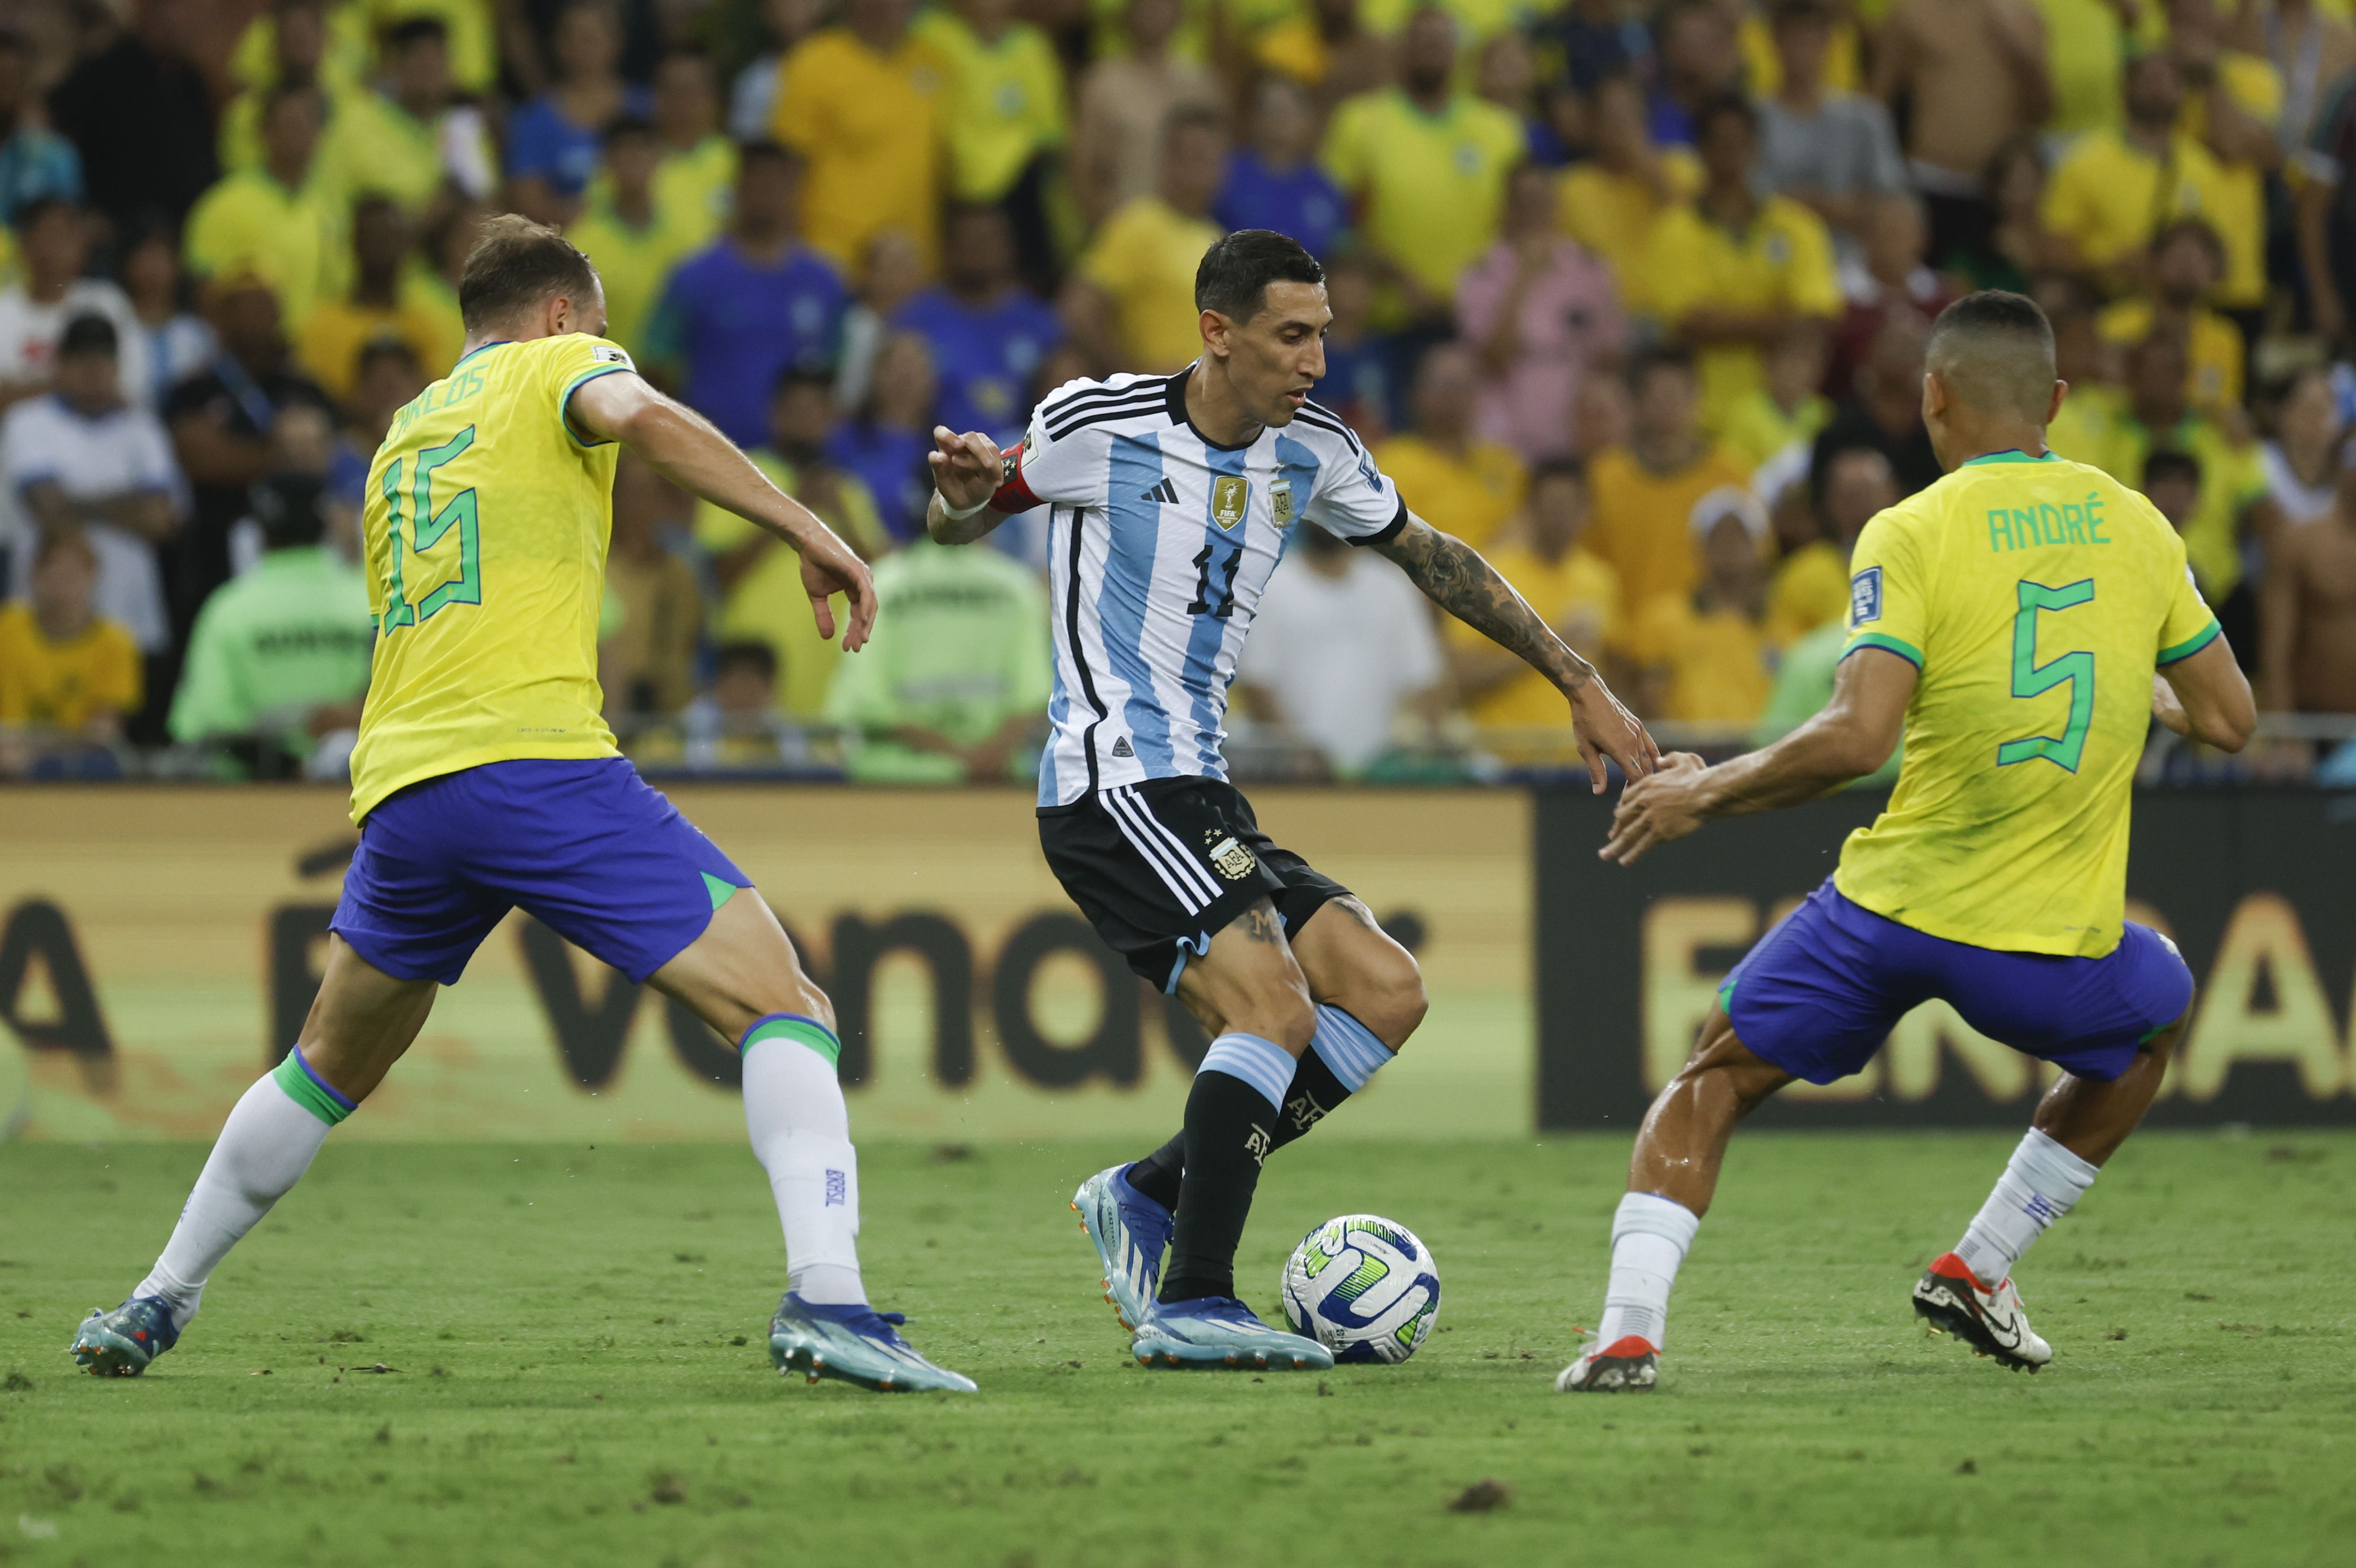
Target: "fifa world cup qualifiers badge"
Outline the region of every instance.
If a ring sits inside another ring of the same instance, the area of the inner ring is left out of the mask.
[[[1850,624],[1852,628],[1879,619],[1882,612],[1882,568],[1875,565],[1858,573],[1852,577]]]

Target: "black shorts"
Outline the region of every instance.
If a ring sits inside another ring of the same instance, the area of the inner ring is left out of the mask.
[[[1183,776],[1102,789],[1070,805],[1040,808],[1038,817],[1043,849],[1051,870],[1104,941],[1125,957],[1134,971],[1167,991],[1174,991],[1187,956],[1205,953],[1212,938],[1258,899],[1269,898],[1290,937],[1322,906],[1349,891],[1267,838],[1243,795],[1225,781]]]

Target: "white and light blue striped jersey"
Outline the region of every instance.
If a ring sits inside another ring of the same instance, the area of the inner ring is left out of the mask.
[[[1229,448],[1209,442],[1186,418],[1183,391],[1192,368],[1170,376],[1118,375],[1105,381],[1074,380],[1055,390],[1034,411],[1023,448],[1010,454],[994,508],[1008,512],[1049,506],[1055,664],[1050,736],[1040,768],[1040,806],[1071,805],[1096,790],[1173,776],[1226,777],[1221,750],[1229,683],[1263,589],[1297,523],[1305,520],[1357,544],[1386,542],[1404,527],[1408,513],[1395,486],[1338,417],[1311,401],[1285,426],[1265,428],[1249,445]]]

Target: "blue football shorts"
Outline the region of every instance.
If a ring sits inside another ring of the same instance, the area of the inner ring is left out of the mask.
[[[2148,927],[2128,921],[2118,947],[2100,959],[1995,950],[1933,936],[1865,909],[1841,895],[1829,878],[1740,960],[1720,990],[1719,1000],[1742,1044],[1761,1059],[1812,1083],[1826,1084],[1858,1072],[1870,1061],[1900,1018],[1927,999],[1944,999],[1979,1033],[2083,1077],[2108,1082],[2126,1072],[2144,1042],[2184,1013],[2193,994],[2193,977],[2171,942]]]
[[[568,940],[639,984],[701,936],[721,903],[751,880],[622,757],[584,760],[514,760],[476,766],[409,785],[378,804],[369,814],[330,928],[373,966],[397,978],[456,983],[476,949],[510,909],[520,907]]]

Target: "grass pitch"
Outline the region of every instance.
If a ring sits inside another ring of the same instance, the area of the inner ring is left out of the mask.
[[[1066,1199],[1080,1177],[1130,1150],[1086,1146],[862,1150],[868,1281],[923,1349],[980,1380],[980,1396],[885,1396],[777,1378],[762,1348],[783,1271],[773,1211],[750,1154],[729,1147],[337,1147],[221,1270],[191,1336],[142,1380],[106,1383],[74,1373],[62,1348],[86,1308],[116,1302],[155,1252],[204,1152],[189,1147],[0,1146],[0,1559],[12,1563],[799,1563],[1185,1565],[1437,1563],[2345,1563],[2356,1533],[2356,1388],[2346,1197],[2356,1136],[2140,1136],[2023,1269],[2024,1293],[2058,1360],[2042,1376],[2012,1375],[1914,1326],[1906,1294],[1921,1264],[1953,1241],[2002,1165],[2009,1136],[1739,1137],[1719,1200],[1678,1285],[1664,1390],[1654,1397],[1558,1397],[1550,1381],[1599,1305],[1624,1137],[1519,1145],[1303,1144],[1270,1164],[1241,1264],[1247,1296],[1270,1310],[1280,1258],[1312,1222],[1354,1209],[1390,1213],[1433,1244],[1445,1282],[1438,1333],[1408,1366],[1257,1376],[1142,1371],[1130,1363]],[[1450,1504],[1486,1477],[1506,1488],[1501,1507],[1453,1512]]]

